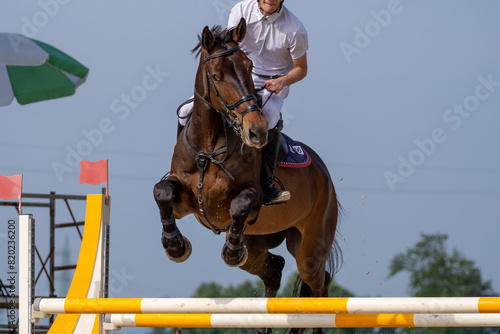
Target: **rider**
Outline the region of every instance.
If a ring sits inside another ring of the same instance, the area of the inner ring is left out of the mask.
[[[307,32],[302,23],[283,4],[284,0],[244,0],[234,6],[229,17],[228,28],[236,27],[242,17],[246,20],[247,26],[245,38],[240,44],[241,48],[253,62],[253,80],[263,103],[262,113],[268,124],[268,143],[263,150],[263,159],[266,163],[263,174],[267,176],[264,181],[263,187],[266,205],[283,203],[289,200],[291,196],[288,191],[281,191],[276,188],[273,181],[273,175],[276,167],[282,124],[280,111],[289,92],[289,86],[303,79],[307,74],[307,61],[308,37]],[[180,119],[181,125],[186,125],[181,116],[187,115],[193,106],[188,104],[180,109]]]

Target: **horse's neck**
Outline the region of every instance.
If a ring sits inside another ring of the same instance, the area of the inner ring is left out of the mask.
[[[207,102],[209,94],[208,91],[210,89],[203,62],[200,56],[200,62],[198,70],[196,74],[195,83],[195,91],[202,96],[207,101],[203,101],[200,97],[195,95],[192,114],[189,126],[186,133],[190,142],[195,145],[197,149],[202,150],[208,153],[213,151],[221,145],[221,143],[225,138],[224,127],[222,118],[215,109],[213,109]]]
[[[190,142],[195,145],[197,149],[205,151],[208,153],[213,151],[217,148],[220,148],[221,144],[225,138],[224,128],[221,116],[213,109],[197,97],[193,106],[193,111],[189,125],[186,133]]]

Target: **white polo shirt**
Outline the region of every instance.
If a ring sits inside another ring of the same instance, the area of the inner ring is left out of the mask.
[[[247,29],[245,38],[240,44],[241,48],[253,62],[255,73],[266,75],[285,75],[294,68],[292,59],[297,59],[303,56],[306,52],[308,48],[308,37],[306,29],[293,13],[283,6],[280,12],[266,17],[259,10],[257,0],[246,0],[240,2],[234,6],[230,14],[228,24],[229,28],[236,27],[242,17],[247,21]]]

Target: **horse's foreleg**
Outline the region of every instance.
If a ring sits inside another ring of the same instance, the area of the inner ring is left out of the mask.
[[[258,212],[258,204],[259,196],[256,189],[247,188],[232,200],[230,209],[231,223],[226,241],[222,251],[222,258],[228,266],[235,267],[240,267],[245,264],[248,257],[248,252],[243,241],[243,235],[246,223],[255,219]]]
[[[162,180],[154,186],[154,197],[160,211],[160,216],[163,227],[161,241],[167,255],[170,260],[180,263],[188,259],[192,251],[192,246],[188,239],[182,235],[176,224],[172,207],[172,203],[175,199],[178,192],[178,183],[166,180]]]

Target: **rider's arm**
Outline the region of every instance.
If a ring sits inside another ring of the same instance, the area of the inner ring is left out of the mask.
[[[301,80],[306,77],[308,68],[307,61],[307,52],[303,56],[293,60],[294,68],[286,75],[276,79],[271,79],[267,81],[261,86],[271,92],[275,92],[278,95],[285,86],[289,86]]]

